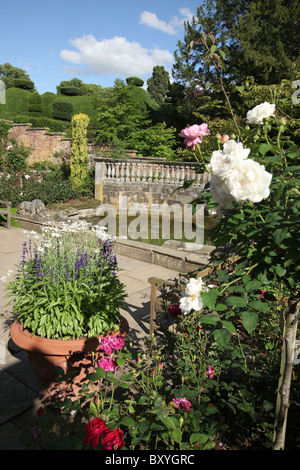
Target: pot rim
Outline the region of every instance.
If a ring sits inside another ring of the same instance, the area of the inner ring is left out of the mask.
[[[27,351],[50,355],[69,355],[78,352],[86,352],[95,351],[100,339],[103,337],[111,335],[126,335],[128,328],[128,321],[120,315],[120,330],[111,330],[105,334],[90,338],[81,338],[73,340],[54,339],[50,339],[31,334],[27,329],[23,330],[23,324],[16,320],[11,324],[10,333],[11,338],[16,345]]]

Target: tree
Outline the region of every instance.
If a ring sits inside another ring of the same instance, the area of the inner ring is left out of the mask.
[[[14,87],[13,83],[15,79],[23,79],[30,80],[30,78],[28,74],[22,69],[13,66],[9,63],[3,63],[5,64],[0,64],[0,78],[5,84],[6,88]]]
[[[98,111],[98,126],[95,132],[96,142],[103,144],[116,144],[122,141],[126,148],[130,148],[132,142],[132,138],[137,130],[141,129],[145,123],[146,117],[146,113],[142,114],[131,92],[131,86],[125,84],[123,80],[117,79],[114,84],[113,90],[105,96],[95,99],[95,105]]]
[[[154,66],[153,69],[152,77],[147,80],[147,90],[149,94],[155,103],[160,106],[165,102],[169,88],[170,84],[169,73],[165,70],[164,66]]]
[[[300,9],[300,4],[298,0],[246,0],[206,0],[204,4],[197,9],[197,17],[190,22],[186,22],[184,41],[178,41],[178,49],[175,53],[176,62],[173,69],[174,78],[184,84],[193,82],[216,83],[216,77],[212,68],[203,61],[205,50],[201,41],[197,42],[202,34],[214,33],[216,47],[222,49],[226,54],[225,62],[224,78],[229,82],[241,83],[251,75],[257,84],[279,83],[283,79],[293,79],[300,68],[299,52],[300,48],[300,29],[299,25]],[[194,46],[190,52],[189,46],[194,40]]]
[[[81,89],[83,93],[84,91],[84,84],[81,80],[77,78],[73,78],[73,79],[66,81],[61,81],[59,85],[57,87],[56,85],[57,93],[57,94],[61,94],[61,89],[63,89],[65,87],[75,87]]]
[[[246,9],[243,2],[238,2],[241,6],[236,20],[225,21],[226,27],[231,29],[234,40],[230,56],[231,60],[232,72],[243,81],[248,76],[253,76],[257,84],[273,84],[278,83],[283,79],[295,79],[296,72],[300,70],[300,27],[299,23],[300,13],[300,4],[298,0],[257,0],[246,2]],[[232,2],[228,0],[223,1],[217,0],[219,10],[229,9]]]
[[[204,4],[197,8],[197,16],[185,23],[185,31],[184,40],[177,43],[178,49],[174,52],[175,62],[173,67],[172,74],[176,82],[188,86],[193,86],[198,85],[202,86],[209,82],[212,83],[217,83],[217,78],[213,70],[204,60],[207,51],[203,43],[199,41],[201,35],[213,32],[215,38],[215,42],[218,47],[224,49],[224,45],[228,39],[228,33],[224,32],[222,28],[221,19],[217,12],[215,0],[206,0]],[[189,48],[192,43],[194,48]]]

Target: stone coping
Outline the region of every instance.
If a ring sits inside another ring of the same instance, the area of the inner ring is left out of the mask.
[[[178,250],[164,244],[164,246],[159,246],[136,240],[126,239],[117,239],[114,243],[114,249],[115,253],[146,262],[178,271],[183,273],[187,273],[195,270],[203,266],[208,266],[210,259],[210,255],[216,248],[215,246],[205,245],[200,249],[193,251],[184,249],[184,244],[182,249],[179,242]],[[50,222],[50,218],[47,220],[34,220],[27,217],[23,217],[13,216],[20,223],[21,227],[27,230],[35,230],[39,232],[43,226],[48,226]],[[83,217],[94,215],[94,209],[84,209],[82,210],[74,211],[74,217],[69,215],[70,219],[76,220],[79,216]],[[54,221],[59,227],[60,221]]]

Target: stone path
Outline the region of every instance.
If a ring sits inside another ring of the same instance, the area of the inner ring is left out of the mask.
[[[20,433],[26,429],[30,431],[37,422],[36,410],[41,406],[38,396],[39,388],[24,351],[17,347],[12,341],[9,334],[9,330],[12,320],[11,309],[7,304],[8,300],[5,296],[4,286],[0,280],[0,450],[27,450],[20,440]],[[173,279],[178,276],[178,272],[167,268],[158,266],[121,255],[117,255],[120,271],[118,275],[121,281],[125,284],[128,296],[125,310],[120,313],[127,318],[129,325],[129,340],[136,344],[149,333],[150,295],[150,285],[147,278],[154,276],[164,279]],[[14,270],[21,259],[22,245],[27,238],[22,229],[13,227],[9,230],[4,227],[0,226],[0,278],[10,270]]]

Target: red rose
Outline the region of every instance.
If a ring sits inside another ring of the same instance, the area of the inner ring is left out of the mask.
[[[36,411],[37,416],[41,416],[45,414],[45,411],[43,407],[40,407],[37,411],[37,413]]]
[[[178,304],[173,304],[175,305],[171,305],[168,307],[168,311],[170,315],[174,317],[179,316],[182,314],[180,307],[180,305]]]
[[[120,450],[124,446],[123,437],[123,432],[121,429],[117,428],[112,431],[108,432],[104,437],[102,441],[102,449],[105,450]]]
[[[85,443],[91,442],[91,447],[95,447],[98,445],[99,441],[99,436],[101,435],[105,435],[109,430],[104,420],[97,417],[96,417],[85,426],[86,436],[84,436],[83,441]]]

